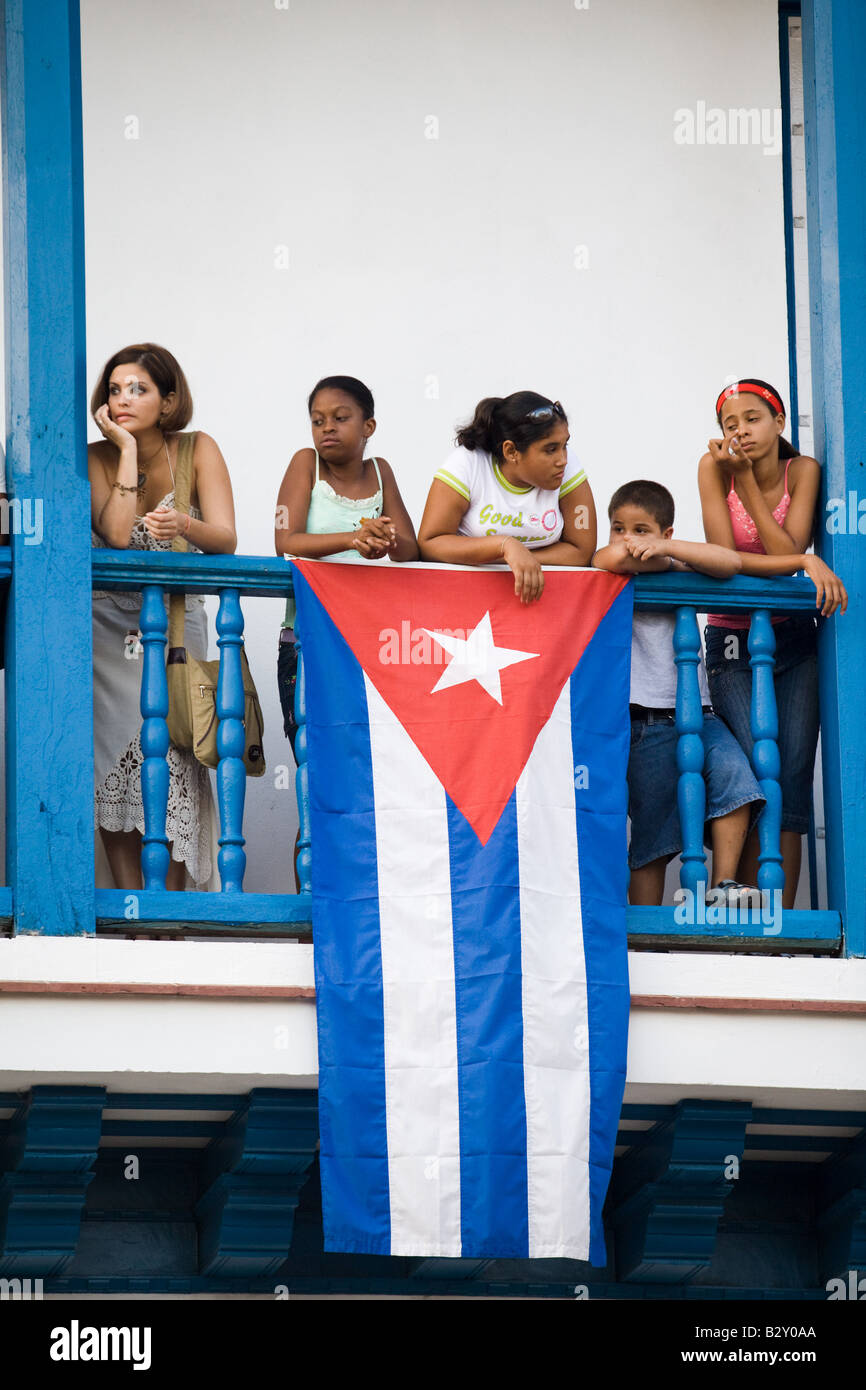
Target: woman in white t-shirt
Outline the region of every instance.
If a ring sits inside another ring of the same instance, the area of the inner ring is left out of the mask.
[[[515,593],[523,603],[539,599],[544,585],[542,565],[590,566],[596,543],[596,514],[592,493],[581,466],[568,449],[568,422],[561,405],[532,391],[520,391],[503,398],[485,398],[477,405],[472,422],[457,431],[457,446],[434,476],[418,536],[422,559],[454,564],[507,563],[515,576]]]

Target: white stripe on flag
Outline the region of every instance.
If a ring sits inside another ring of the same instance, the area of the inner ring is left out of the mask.
[[[461,1256],[460,1152],[455,988],[447,813],[444,788],[365,674],[371,746],[376,829],[384,1016],[385,1074],[392,1255]]]
[[[582,930],[569,688],[567,682],[518,782],[516,803],[520,894],[523,988],[524,1066],[527,1130],[527,1167],[530,1258],[563,1257],[586,1260],[589,1254],[589,1158],[590,1100],[588,1028],[585,963]]]

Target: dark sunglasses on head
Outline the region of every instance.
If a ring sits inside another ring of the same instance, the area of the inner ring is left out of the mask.
[[[536,408],[525,417],[526,422],[540,422],[552,419],[557,416],[563,420],[566,419],[565,413],[559,401],[555,401],[552,405]]]

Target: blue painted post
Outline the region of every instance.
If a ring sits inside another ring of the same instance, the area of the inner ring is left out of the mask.
[[[790,46],[789,23],[792,7],[780,0],[778,17],[781,91],[783,213],[786,267],[786,289],[788,320],[789,404],[788,428],[789,436],[794,446],[799,447],[799,415],[797,365],[797,328],[794,265],[794,216],[792,196],[792,161],[791,138]]]
[[[780,846],[781,815],[780,762],[778,746],[778,718],[774,684],[774,665],[775,641],[769,609],[758,609],[753,613],[748,641],[752,674],[751,729],[753,739],[752,762],[754,772],[767,803],[758,823],[760,850],[759,857],[758,888],[770,894],[785,887]],[[777,901],[770,895],[766,900],[770,905]]]
[[[701,645],[695,609],[685,606],[677,607],[673,640],[674,658],[677,668],[676,725],[677,730],[678,803],[682,837],[680,885],[691,892],[694,898],[706,896],[707,886],[706,857],[703,846],[703,833],[705,817],[705,786],[703,776],[704,750],[701,735],[704,717],[698,677],[698,666],[701,656]]]
[[[94,932],[94,854],[90,501],[87,477],[82,156],[79,9],[77,0],[5,0],[0,15],[0,86],[2,90],[5,335],[8,490],[21,509],[11,539],[13,570],[8,614],[6,687],[7,789],[7,874],[14,893],[15,928],[19,932],[70,934]]]
[[[866,837],[863,833],[863,813],[866,802],[866,723],[863,700],[863,654],[866,649],[866,281],[863,271],[863,229],[866,224],[866,85],[863,81],[863,56],[866,51],[866,7],[861,0],[803,0],[802,12],[811,329],[811,356],[816,452],[824,467],[816,547],[847,586],[850,601],[847,613],[819,623],[819,671],[829,907],[841,912],[847,954],[866,956]]]
[[[222,892],[242,892],[246,861],[242,829],[246,782],[246,773],[243,758],[245,743],[244,723],[245,703],[241,654],[243,639],[243,619],[238,588],[227,588],[221,591],[217,620],[218,644],[221,653],[216,700],[218,720],[217,749],[219,756],[217,775],[217,790],[221,830],[218,862]]]
[[[145,825],[141,856],[144,889],[164,889],[170,857],[166,835],[166,818],[169,787],[169,770],[166,757],[170,741],[166,719],[168,711],[168,692],[165,661],[167,620],[162,588],[154,584],[143,587],[140,623],[143,663],[140,707],[143,721],[141,733],[142,753],[141,783]]]
[[[311,851],[309,779],[304,664],[301,643],[296,639],[298,654],[298,663],[295,696],[295,715],[297,727],[295,742],[295,753],[297,761],[296,782],[296,791],[299,821],[299,834],[296,864],[301,893],[311,893]]]

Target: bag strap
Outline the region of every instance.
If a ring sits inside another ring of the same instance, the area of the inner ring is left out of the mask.
[[[176,462],[174,505],[176,510],[188,513],[191,491],[193,457],[197,431],[179,434]],[[185,594],[171,594],[169,605],[168,650],[184,646],[185,626]],[[185,538],[179,535],[173,539],[171,549],[176,552],[188,552],[191,547]]]

